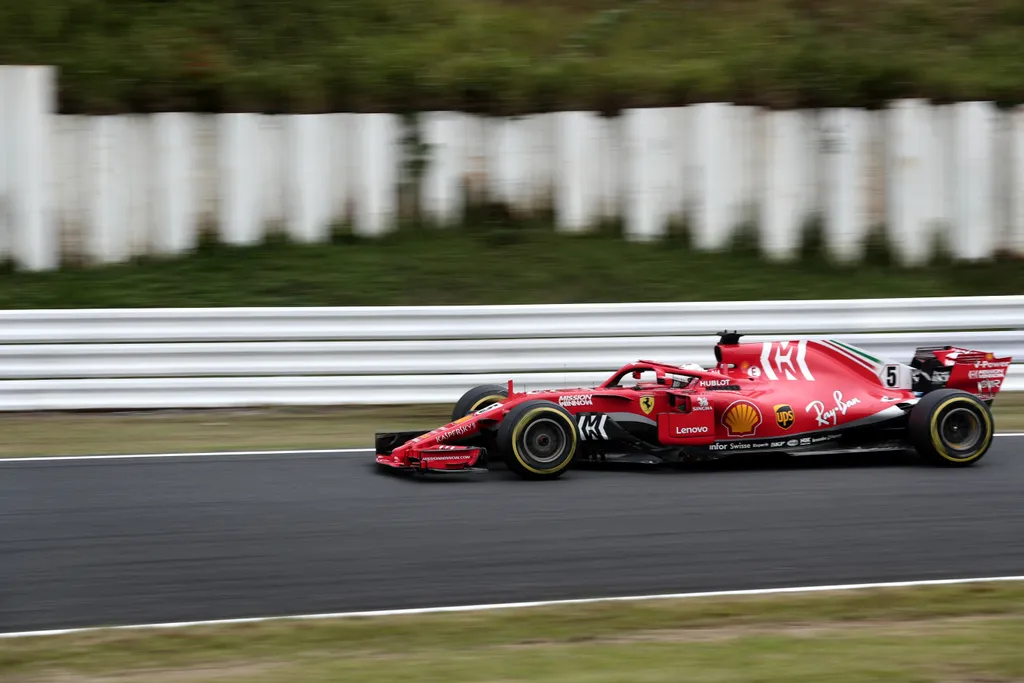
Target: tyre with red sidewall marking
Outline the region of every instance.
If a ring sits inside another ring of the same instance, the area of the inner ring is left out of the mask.
[[[497,446],[508,468],[525,479],[553,479],[561,476],[571,463],[577,451],[579,436],[575,420],[567,410],[552,401],[532,400],[523,403],[510,410],[502,422],[497,435]]]
[[[468,390],[456,403],[453,408],[451,420],[455,421],[487,406],[507,399],[507,387],[500,385],[481,385]]]
[[[908,432],[911,444],[922,457],[932,464],[951,467],[962,467],[972,465],[981,459],[991,446],[995,432],[993,416],[987,404],[976,396],[967,392],[951,389],[941,389],[925,394],[912,409],[908,423]]]

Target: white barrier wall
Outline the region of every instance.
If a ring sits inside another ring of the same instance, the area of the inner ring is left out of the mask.
[[[984,260],[1004,251],[1024,255],[1024,109],[1003,112],[987,101],[934,106],[921,99],[892,102],[886,110],[769,111],[726,103],[629,110],[612,119],[590,112],[563,112],[497,119],[452,112],[428,112],[419,117],[419,137],[427,146],[427,166],[413,196],[421,216],[440,226],[461,222],[469,200],[503,202],[519,216],[552,209],[558,230],[581,233],[608,219],[622,219],[627,240],[656,240],[684,224],[697,250],[727,249],[740,225],[755,224],[759,247],[768,258],[791,259],[801,247],[807,222],[820,218],[827,252],[837,261],[857,262],[870,232],[880,230],[905,265],[925,264],[942,247],[963,260]],[[54,116],[55,71],[46,67],[0,67],[0,260],[12,259],[22,269],[49,270],[63,261],[119,262],[140,254],[180,255],[195,246],[200,230],[209,227],[225,244],[256,245],[272,232],[283,232],[296,241],[316,243],[329,239],[332,224],[350,224],[359,235],[379,236],[392,230],[403,209],[397,193],[408,158],[402,119],[392,114],[339,114],[278,116],[244,113],[209,115],[174,112],[142,116]]]

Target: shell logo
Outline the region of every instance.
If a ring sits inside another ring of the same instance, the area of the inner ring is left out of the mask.
[[[744,436],[753,435],[762,421],[761,411],[751,402],[744,400],[740,400],[731,404],[723,414],[722,423],[727,429],[729,436]]]

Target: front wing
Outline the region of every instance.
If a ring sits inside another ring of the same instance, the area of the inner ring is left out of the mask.
[[[376,461],[378,465],[400,471],[420,473],[467,473],[485,470],[486,456],[485,448],[475,446],[438,444],[418,447],[414,440],[426,433],[421,431],[379,433],[375,434],[375,445]]]

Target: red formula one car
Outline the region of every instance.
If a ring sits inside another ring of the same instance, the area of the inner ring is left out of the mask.
[[[799,454],[912,448],[926,460],[939,465],[966,466],[979,461],[991,445],[995,427],[989,407],[1000,389],[1012,359],[983,352],[946,346],[918,348],[910,364],[886,362],[860,349],[836,340],[796,340],[742,343],[736,332],[722,332],[714,350],[718,364],[711,369],[641,360],[623,366],[598,387],[517,392],[512,383],[472,388],[455,405],[450,423],[428,432],[377,433],[376,462],[384,468],[424,473],[482,472],[488,459],[497,456],[522,478],[557,478],[575,461],[682,462],[721,458],[737,452],[772,451]]]

